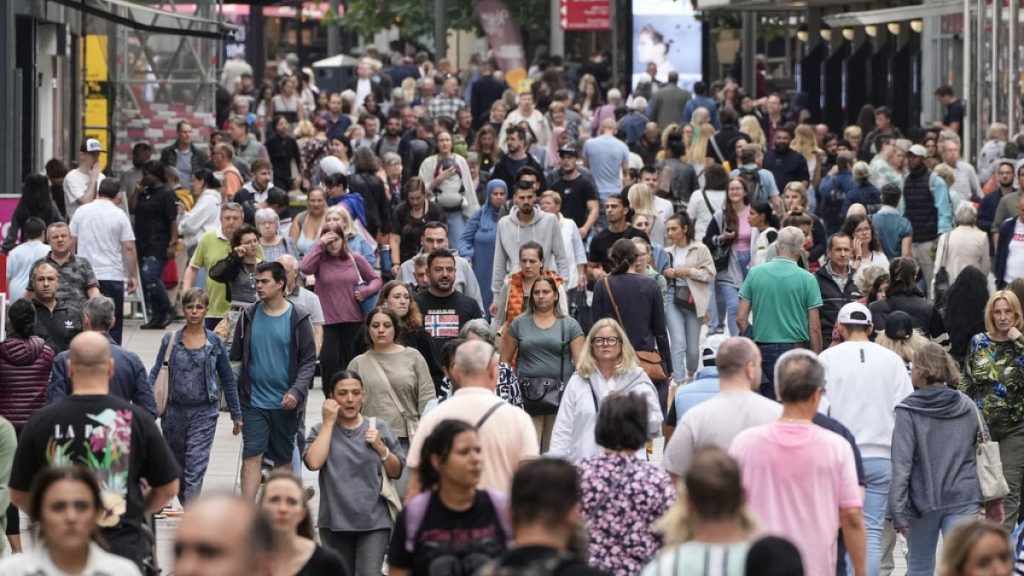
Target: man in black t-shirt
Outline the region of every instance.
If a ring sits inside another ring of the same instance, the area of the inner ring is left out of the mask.
[[[70,346],[69,371],[73,385],[73,394],[64,400],[35,412],[22,430],[10,480],[11,499],[22,511],[29,512],[31,483],[37,472],[48,466],[82,465],[94,472],[101,488],[104,510],[98,522],[111,551],[140,565],[151,553],[151,548],[142,530],[144,515],[157,512],[178,493],[181,471],[153,419],[143,408],[109,395],[109,381],[114,369],[108,338],[97,332],[85,332],[75,337]],[[144,479],[152,489],[143,496],[141,484]]]
[[[580,489],[578,474],[572,465],[562,460],[552,459],[537,459],[524,462],[514,474],[511,491],[511,511],[517,546],[481,569],[481,576],[541,574],[553,576],[602,576],[607,573],[591,567],[579,557],[579,551],[570,550],[576,531],[582,524],[579,495]]]
[[[131,210],[135,216],[135,233],[140,275],[147,303],[153,308],[150,321],[141,327],[145,329],[163,329],[173,320],[174,311],[162,279],[164,269],[168,261],[174,259],[178,239],[177,216],[177,198],[167,186],[166,167],[158,161],[152,161],[143,166],[143,176],[139,183],[140,189],[134,196],[135,203]]]
[[[608,274],[611,269],[611,264],[608,258],[608,253],[612,245],[618,240],[622,238],[630,239],[636,237],[649,238],[645,233],[629,224],[632,215],[627,194],[622,193],[608,198],[605,208],[606,215],[610,226],[596,235],[591,242],[588,260],[588,274],[591,280],[596,282]]]
[[[455,290],[454,285],[456,270],[455,254],[446,249],[437,249],[430,253],[427,260],[427,272],[430,284],[428,289],[415,294],[414,299],[423,317],[423,327],[431,337],[436,356],[441,358],[441,349],[445,342],[458,336],[463,325],[470,320],[482,317],[482,312],[477,301]]]
[[[941,86],[934,91],[936,97],[942,106],[946,107],[946,112],[941,123],[936,123],[935,128],[942,129],[947,129],[959,134],[962,126],[965,113],[965,109],[962,101],[957,98],[953,89],[951,86]]]
[[[599,217],[600,203],[598,192],[595,185],[591,179],[583,176],[579,171],[577,163],[579,154],[575,146],[569,145],[559,149],[560,163],[559,178],[552,184],[551,189],[559,193],[562,200],[562,214],[574,220],[579,228],[582,237],[586,238]]]

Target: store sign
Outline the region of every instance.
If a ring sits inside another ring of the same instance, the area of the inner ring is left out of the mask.
[[[609,0],[560,0],[560,26],[562,30],[571,31],[592,31],[611,30],[610,4]]]

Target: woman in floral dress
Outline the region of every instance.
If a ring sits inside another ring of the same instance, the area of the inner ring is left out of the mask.
[[[989,299],[985,309],[986,332],[975,335],[969,345],[963,368],[962,390],[973,399],[981,410],[989,427],[991,438],[999,443],[1003,472],[1011,491],[1005,502],[1005,525],[1011,529],[1016,526],[1021,482],[1024,477],[1024,336],[1021,331],[1024,321],[1019,300],[1010,290],[996,291]]]

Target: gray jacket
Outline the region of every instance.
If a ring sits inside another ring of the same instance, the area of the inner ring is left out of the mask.
[[[932,385],[925,388],[916,390],[896,407],[892,447],[892,472],[889,496],[889,512],[895,528],[908,526],[908,518],[918,518],[931,512],[982,503],[982,495],[976,469],[975,447],[980,424],[974,404],[965,394],[943,385]]]
[[[308,321],[309,313],[300,307],[293,305],[290,322],[291,326],[291,335],[289,351],[289,380],[291,385],[288,391],[298,400],[298,410],[303,411],[310,384],[313,380],[317,358],[312,323]],[[254,318],[259,301],[245,307],[238,320],[238,325],[235,330],[229,357],[231,361],[242,361],[237,385],[239,398],[243,407],[251,404],[252,392],[249,372],[250,352],[250,343]]]
[[[534,241],[542,246],[544,253],[544,268],[550,268],[550,263],[554,261],[557,274],[564,279],[569,277],[570,261],[562,239],[560,223],[555,216],[543,212],[536,206],[531,220],[525,224],[520,222],[518,218],[519,209],[514,206],[509,215],[503,217],[498,221],[495,250],[492,272],[492,291],[496,298],[500,294],[506,276],[519,270],[519,249],[525,242]]]

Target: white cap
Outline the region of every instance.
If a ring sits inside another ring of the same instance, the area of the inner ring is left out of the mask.
[[[93,153],[100,153],[104,151],[101,144],[98,139],[90,138],[84,141],[80,148],[80,152]]]
[[[927,156],[927,151],[925,147],[919,144],[914,144],[907,149],[907,154],[923,158]]]
[[[702,349],[702,362],[707,363],[716,359],[719,347],[726,340],[726,336],[721,334],[715,334],[708,337],[707,338]]]
[[[327,156],[320,160],[319,167],[324,176],[329,176],[346,172],[346,168],[339,158],[332,156]]]
[[[843,306],[840,310],[838,316],[838,323],[842,325],[863,325],[868,326],[872,325],[872,315],[867,306],[858,302],[852,302]]]

